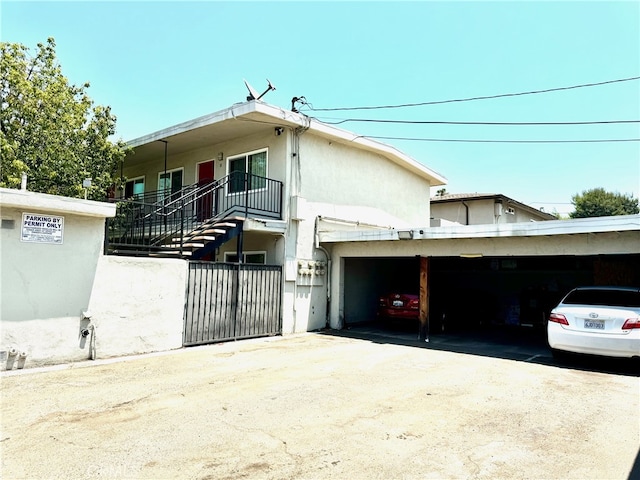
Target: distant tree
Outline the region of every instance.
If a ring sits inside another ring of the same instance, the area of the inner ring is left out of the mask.
[[[441,197],[447,195],[448,193],[446,189],[447,188],[441,188],[443,189],[438,189],[436,192],[436,197]]]
[[[630,195],[625,195],[615,192],[610,192],[606,191],[602,188],[596,188],[584,191],[581,194],[577,194],[572,197],[572,203],[574,206],[574,211],[569,214],[570,218],[578,218],[635,214],[639,213],[638,199]]]
[[[28,173],[28,190],[73,197],[84,197],[83,179],[91,177],[92,185],[88,192],[88,198],[103,200],[110,189],[120,181],[118,173],[126,151],[126,145],[121,141],[114,143],[108,139],[115,133],[116,117],[111,114],[110,107],[96,106],[86,93],[90,83],[86,83],[79,87],[69,84],[56,59],[54,38],[48,38],[46,45],[39,43],[35,55],[31,56],[24,44],[0,42],[0,92],[1,98],[0,127],[0,145],[1,167],[0,186],[14,188],[20,186],[22,174]]]

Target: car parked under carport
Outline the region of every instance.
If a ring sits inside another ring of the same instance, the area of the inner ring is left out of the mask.
[[[613,275],[640,267],[640,255],[575,256],[559,256],[482,257],[474,258],[450,257],[429,257],[428,332],[430,336],[451,333],[473,335],[484,332],[517,330],[537,340],[543,341],[549,313],[566,292],[575,286],[606,281]],[[377,311],[381,295],[391,292],[420,292],[420,263],[418,257],[386,258],[346,258],[344,281],[345,294],[344,327],[355,327],[381,318]],[[377,323],[377,328],[394,332],[399,328],[418,334],[418,320],[404,319]],[[496,349],[505,348],[498,341]]]

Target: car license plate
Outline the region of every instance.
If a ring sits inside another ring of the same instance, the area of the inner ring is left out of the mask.
[[[400,300],[394,300],[392,304],[395,307],[401,307],[403,306],[403,302]]]
[[[592,329],[603,330],[605,329],[604,320],[584,320],[584,328],[587,329]]]

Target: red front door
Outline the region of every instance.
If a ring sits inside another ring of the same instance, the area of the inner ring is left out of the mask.
[[[213,208],[213,193],[208,193],[197,201],[197,215],[198,221],[203,221],[213,216],[214,209]],[[197,166],[198,185],[201,186],[208,184],[214,180],[214,161],[210,161],[206,162],[200,163]]]

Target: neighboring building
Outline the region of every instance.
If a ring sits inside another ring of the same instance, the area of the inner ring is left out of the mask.
[[[552,215],[534,208],[501,194],[481,193],[468,193],[464,194],[447,194],[431,198],[431,226],[436,227],[453,223],[463,225],[496,224],[554,220],[557,218]]]
[[[132,153],[126,157],[122,173],[127,184],[119,196],[121,201],[115,220],[108,225],[107,254],[169,256],[188,259],[275,265],[283,266],[282,301],[282,333],[319,329],[327,325],[328,253],[318,245],[317,230],[400,228],[424,224],[429,217],[430,188],[446,183],[444,177],[392,147],[319,122],[304,115],[257,101],[249,101],[130,141]]]

